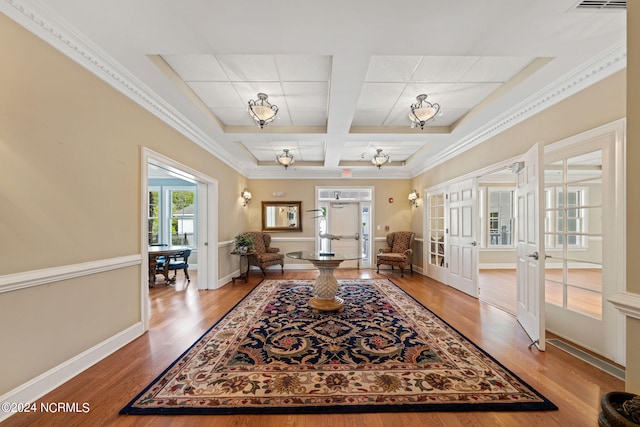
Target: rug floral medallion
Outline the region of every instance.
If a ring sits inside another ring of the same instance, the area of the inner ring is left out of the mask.
[[[430,411],[491,411],[552,410],[558,408],[388,279],[361,280],[339,280],[339,295],[345,301],[344,312],[316,312],[306,304],[313,295],[313,280],[264,280],[120,412],[124,414],[199,414]]]

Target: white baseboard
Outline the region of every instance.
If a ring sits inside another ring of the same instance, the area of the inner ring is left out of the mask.
[[[121,348],[143,334],[143,324],[139,322],[68,360],[36,377],[24,384],[0,396],[0,402],[19,403],[32,403],[43,396]],[[0,411],[0,422],[14,414]]]

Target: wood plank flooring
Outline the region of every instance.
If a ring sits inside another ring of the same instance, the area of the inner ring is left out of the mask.
[[[16,414],[3,422],[1,426],[203,426],[326,427],[359,426],[375,427],[416,426],[596,426],[601,396],[608,391],[625,389],[623,382],[550,345],[545,353],[527,347],[530,341],[512,315],[416,273],[401,278],[397,272],[386,271],[377,275],[374,270],[339,269],[335,274],[340,278],[365,278],[388,277],[468,338],[473,341],[557,405],[560,410],[548,412],[460,412],[276,415],[182,416],[136,416],[118,415],[118,411],[126,404],[243,297],[261,281],[260,272],[253,270],[248,284],[238,280],[234,286],[230,283],[218,290],[197,291],[195,271],[190,285],[186,286],[180,274],[175,286],[159,285],[150,290],[152,312],[149,332],[43,397],[39,402],[89,403],[89,413],[40,413]],[[285,272],[284,276],[275,271],[267,273],[267,278],[290,278],[311,279],[316,277],[317,271]]]

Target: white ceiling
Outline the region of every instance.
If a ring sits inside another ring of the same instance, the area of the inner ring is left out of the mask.
[[[439,1],[327,0],[320,2],[281,0],[276,2],[200,0],[178,2],[165,0],[109,1],[83,0],[0,1],[0,10],[39,35],[246,176],[253,178],[340,178],[342,169],[350,169],[354,178],[405,178],[414,176],[626,66],[626,15],[624,10],[578,10],[576,0],[475,0]],[[408,108],[422,92],[441,105],[442,111],[424,130],[409,127]],[[278,119],[261,130],[247,114],[247,104],[259,92],[267,93],[271,102],[279,107]],[[274,159],[285,147],[295,156],[295,164],[285,171]],[[370,161],[377,148],[390,156],[392,162],[377,170]]]

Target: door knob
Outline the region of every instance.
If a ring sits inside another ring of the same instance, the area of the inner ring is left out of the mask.
[[[534,260],[538,260],[539,259],[539,255],[537,251],[531,254],[527,254],[527,257],[530,257],[536,259]]]
[[[470,245],[475,247],[476,245],[477,247],[477,243],[476,241],[472,241],[470,244]]]

